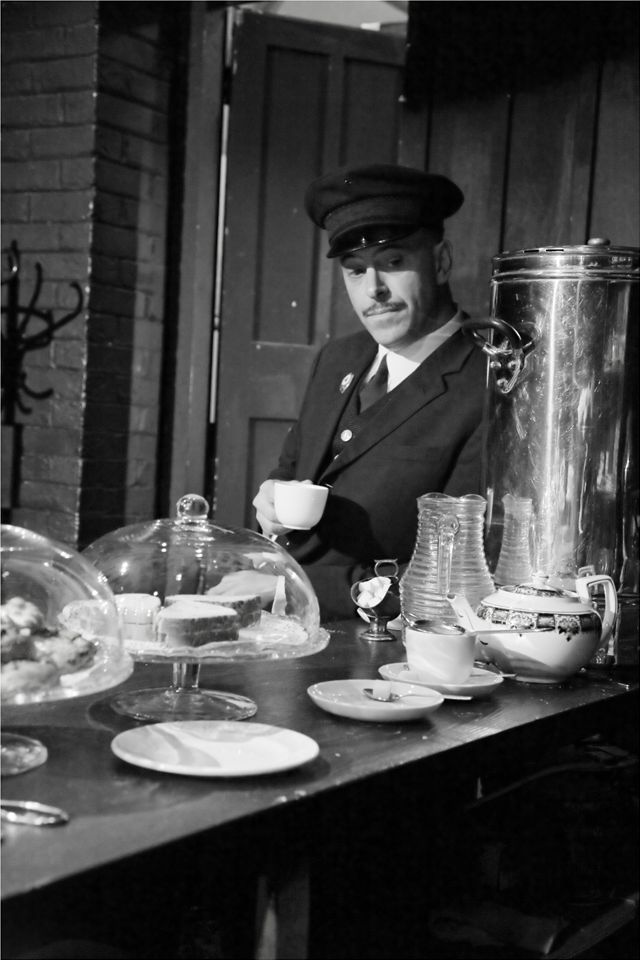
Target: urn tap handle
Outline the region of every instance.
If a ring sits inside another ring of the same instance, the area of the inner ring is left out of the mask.
[[[506,395],[513,389],[524,366],[526,356],[535,346],[533,339],[524,331],[517,329],[502,319],[494,317],[477,320],[467,319],[462,322],[462,328],[470,333],[476,343],[490,359],[490,368],[496,372],[496,384],[501,393]],[[480,331],[489,329],[497,332],[502,336],[502,340],[495,341],[484,336]]]

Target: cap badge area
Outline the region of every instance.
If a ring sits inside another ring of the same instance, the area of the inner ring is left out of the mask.
[[[341,394],[344,394],[354,380],[354,375],[351,371],[342,378],[339,389]]]

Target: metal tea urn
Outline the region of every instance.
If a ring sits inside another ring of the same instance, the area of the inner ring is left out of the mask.
[[[488,502],[485,541],[488,564],[498,585],[519,583],[530,576],[548,578],[550,585],[574,591],[576,577],[594,572],[612,577],[621,603],[637,604],[639,591],[638,374],[638,289],[640,249],[611,246],[608,240],[592,239],[586,245],[527,249],[493,257],[490,320],[471,322],[472,332],[490,358],[492,372],[487,393],[485,482]]]

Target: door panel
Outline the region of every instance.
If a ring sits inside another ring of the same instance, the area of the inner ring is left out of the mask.
[[[357,59],[348,59],[345,64],[345,76],[341,162],[368,163],[372,154],[380,161],[394,163],[397,157],[398,129],[399,114],[398,101],[402,93],[403,75],[396,65],[386,65],[378,63],[367,63]]]
[[[296,419],[313,358],[326,339],[359,327],[345,296],[337,266],[325,256],[326,240],[322,232],[314,228],[303,209],[303,195],[310,180],[343,163],[399,162],[404,56],[404,41],[392,36],[246,13],[236,22],[227,168],[227,187],[214,503],[217,522],[255,527],[251,501],[260,482],[276,464],[280,446],[290,424]]]
[[[265,93],[266,115],[264,119],[262,156],[256,158],[260,163],[260,208],[256,211],[259,227],[255,257],[257,300],[253,340],[312,343],[314,338],[311,287],[314,241],[313,232],[297,222],[291,227],[292,216],[299,222],[305,215],[300,202],[307,184],[306,171],[315,168],[321,144],[321,129],[309,120],[321,109],[326,78],[324,58],[311,53],[287,50],[270,51],[265,67],[267,82]],[[304,269],[291,276],[292,262]],[[303,76],[305,98],[300,96],[300,80]],[[229,226],[234,222],[230,215]]]

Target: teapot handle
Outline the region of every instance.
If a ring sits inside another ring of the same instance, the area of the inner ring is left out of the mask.
[[[604,589],[605,603],[605,609],[602,619],[602,629],[601,644],[607,641],[613,629],[618,614],[618,598],[614,583],[611,577],[607,575],[592,575],[576,579],[576,590],[580,599],[587,603],[592,603],[591,588],[597,584],[602,584]]]

